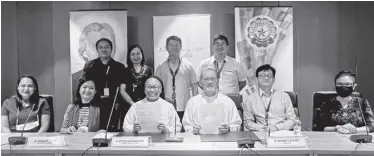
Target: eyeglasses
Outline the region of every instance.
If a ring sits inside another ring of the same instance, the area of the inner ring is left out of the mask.
[[[218,47],[220,47],[223,46],[221,47],[226,46],[228,45],[224,42],[221,43],[215,42],[214,41],[213,46]]]
[[[342,86],[346,87],[350,87],[353,86],[353,83],[336,83],[337,88],[338,87],[342,87]]]
[[[157,85],[146,85],[145,87],[148,89],[152,89],[159,90],[161,89],[161,86]]]
[[[208,78],[210,77],[208,77],[206,78],[201,79],[204,81],[202,82],[208,82],[208,81],[212,82],[216,82],[217,80],[217,78],[213,77]]]
[[[259,78],[263,79],[267,78],[265,79],[271,79],[275,77],[272,75],[258,75]]]

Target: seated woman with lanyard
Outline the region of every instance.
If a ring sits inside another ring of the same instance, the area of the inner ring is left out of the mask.
[[[140,101],[137,102],[131,106],[125,117],[123,125],[123,130],[126,132],[132,132],[136,133],[141,132],[180,132],[182,125],[179,118],[177,113],[174,108],[172,104],[164,100],[164,93],[163,84],[161,79],[155,76],[152,76],[146,80],[145,85],[145,93],[146,97]],[[144,108],[148,105],[155,105],[157,110],[153,110],[159,115],[154,123],[158,125],[144,125],[144,123],[139,123],[141,122],[140,118],[140,114],[136,114],[142,109],[141,105],[146,106]]]
[[[77,100],[72,104],[68,105],[67,109],[64,115],[63,124],[62,122],[61,132],[65,133],[86,132],[96,132],[99,130],[100,122],[100,107],[99,109],[100,98],[96,90],[95,85],[95,81],[83,78],[80,81],[78,85],[76,94]]]
[[[369,104],[368,100],[365,99],[358,96],[352,96],[353,91],[354,91],[357,84],[355,82],[356,77],[354,73],[347,71],[341,71],[336,75],[335,80],[335,84],[337,96],[322,103],[322,114],[318,120],[318,127],[322,127],[324,131],[337,132],[345,134],[362,133],[366,133],[366,131],[372,132],[374,127],[373,126],[374,120],[373,113]]]
[[[17,94],[11,97],[4,101],[1,111],[2,117],[2,127],[1,129],[2,133],[17,132],[23,131],[26,132],[39,132],[37,133],[47,132],[49,127],[50,119],[50,109],[48,104],[45,98],[41,97],[40,98],[38,84],[36,79],[32,76],[23,76],[18,79],[17,84]]]

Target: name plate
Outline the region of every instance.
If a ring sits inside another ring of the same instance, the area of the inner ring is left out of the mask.
[[[303,148],[308,147],[308,138],[305,136],[286,136],[284,137],[269,137],[265,140],[267,140],[267,147],[278,147],[276,148],[283,147],[292,147],[292,148],[296,147]]]
[[[151,142],[151,137],[149,136],[135,136],[137,137],[129,136],[125,136],[121,137],[114,137],[112,138],[111,147],[149,147],[149,145]]]
[[[67,146],[68,144],[68,140],[66,136],[51,136],[49,137],[28,137],[27,146],[30,147],[60,147]]]

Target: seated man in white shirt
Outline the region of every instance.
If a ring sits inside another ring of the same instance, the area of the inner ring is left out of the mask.
[[[217,118],[221,118],[222,120],[221,124],[217,125],[217,129],[219,133],[224,134],[230,131],[236,131],[240,130],[240,128],[242,121],[239,115],[235,104],[230,98],[225,95],[218,92],[217,76],[215,68],[206,68],[202,70],[200,77],[200,81],[203,91],[203,93],[197,95],[192,98],[188,101],[182,123],[183,123],[185,131],[195,134],[199,134],[206,133],[201,130],[204,129],[204,122],[201,116],[201,111],[207,111],[205,110],[200,110],[204,105],[211,104],[217,105],[217,107],[213,107],[219,112],[220,110],[222,112],[221,116],[217,116]]]
[[[164,92],[162,83],[161,79],[155,76],[150,76],[145,83],[145,92],[146,98],[133,104],[127,113],[124,120],[123,129],[126,132],[132,132],[136,133],[140,131],[143,132],[147,132],[142,130],[142,126],[138,121],[138,117],[136,113],[137,106],[144,104],[150,104],[148,105],[156,104],[160,105],[161,116],[159,120],[159,124],[157,125],[157,129],[161,132],[180,132],[182,126],[180,122],[180,119],[173,105],[163,99],[164,97]]]
[[[289,130],[293,128],[296,116],[289,95],[284,92],[272,89],[275,79],[276,70],[268,64],[266,64],[261,66],[256,69],[256,76],[258,80],[258,89],[247,90],[251,93],[243,99],[243,106],[244,122],[245,130],[264,131],[270,129],[271,132],[275,131],[284,130]]]

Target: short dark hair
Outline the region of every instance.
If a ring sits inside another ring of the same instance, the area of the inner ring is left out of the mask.
[[[179,42],[180,44],[181,45],[182,45],[182,41],[178,36],[172,35],[174,36],[169,36],[166,40],[166,45],[169,45],[167,44],[171,41],[169,40],[174,40]]]
[[[276,74],[276,72],[275,67],[274,69],[271,65],[267,64],[265,64],[261,66],[256,69],[256,77],[258,77],[259,72],[264,71],[266,71],[271,70],[273,74],[274,78]]]
[[[40,95],[39,92],[39,88],[38,83],[35,77],[34,77],[30,75],[24,75],[20,77],[17,81],[17,85],[16,89],[17,93],[17,96],[19,100],[23,100],[22,96],[21,95],[18,90],[18,85],[19,87],[20,82],[23,78],[27,78],[31,79],[35,88],[34,93],[31,95],[29,100],[31,104],[35,104],[34,109],[35,110],[39,109],[38,108]],[[22,108],[22,101],[18,101],[17,104],[18,108]]]
[[[96,92],[93,99],[92,99],[90,103],[92,106],[96,106],[98,107],[100,103],[99,103],[101,99],[99,95],[98,90],[96,83],[93,79],[89,79],[85,77],[84,77],[80,79],[76,90],[76,99],[74,103],[76,105],[82,104],[82,101],[80,93],[80,88],[85,82],[92,81],[94,83]]]
[[[113,49],[113,45],[111,41],[109,39],[105,38],[102,38],[98,40],[95,45],[96,45],[96,50],[98,50],[98,46],[99,42],[104,41],[108,42],[110,47],[111,47],[112,51]]]
[[[335,77],[335,82],[336,84],[336,80],[340,78],[341,77],[346,76],[350,76],[354,78],[354,82],[356,79],[356,74],[350,71],[346,70],[344,70],[340,71]]]
[[[224,40],[225,41],[227,45],[229,45],[228,38],[225,36],[221,34],[214,36],[212,40],[212,44],[215,44],[213,43],[217,40]]]
[[[162,79],[157,76],[153,76],[155,75],[151,76],[146,80],[153,78],[157,79],[160,83],[161,85],[161,90],[160,97],[163,99],[165,99],[165,96],[163,83]]]
[[[133,45],[128,49],[127,56],[127,64],[130,69],[133,68],[133,63],[130,58],[131,51],[136,48],[139,48],[140,51],[142,56],[141,65],[143,66],[145,63],[145,58],[144,53],[142,49],[139,45]]]

